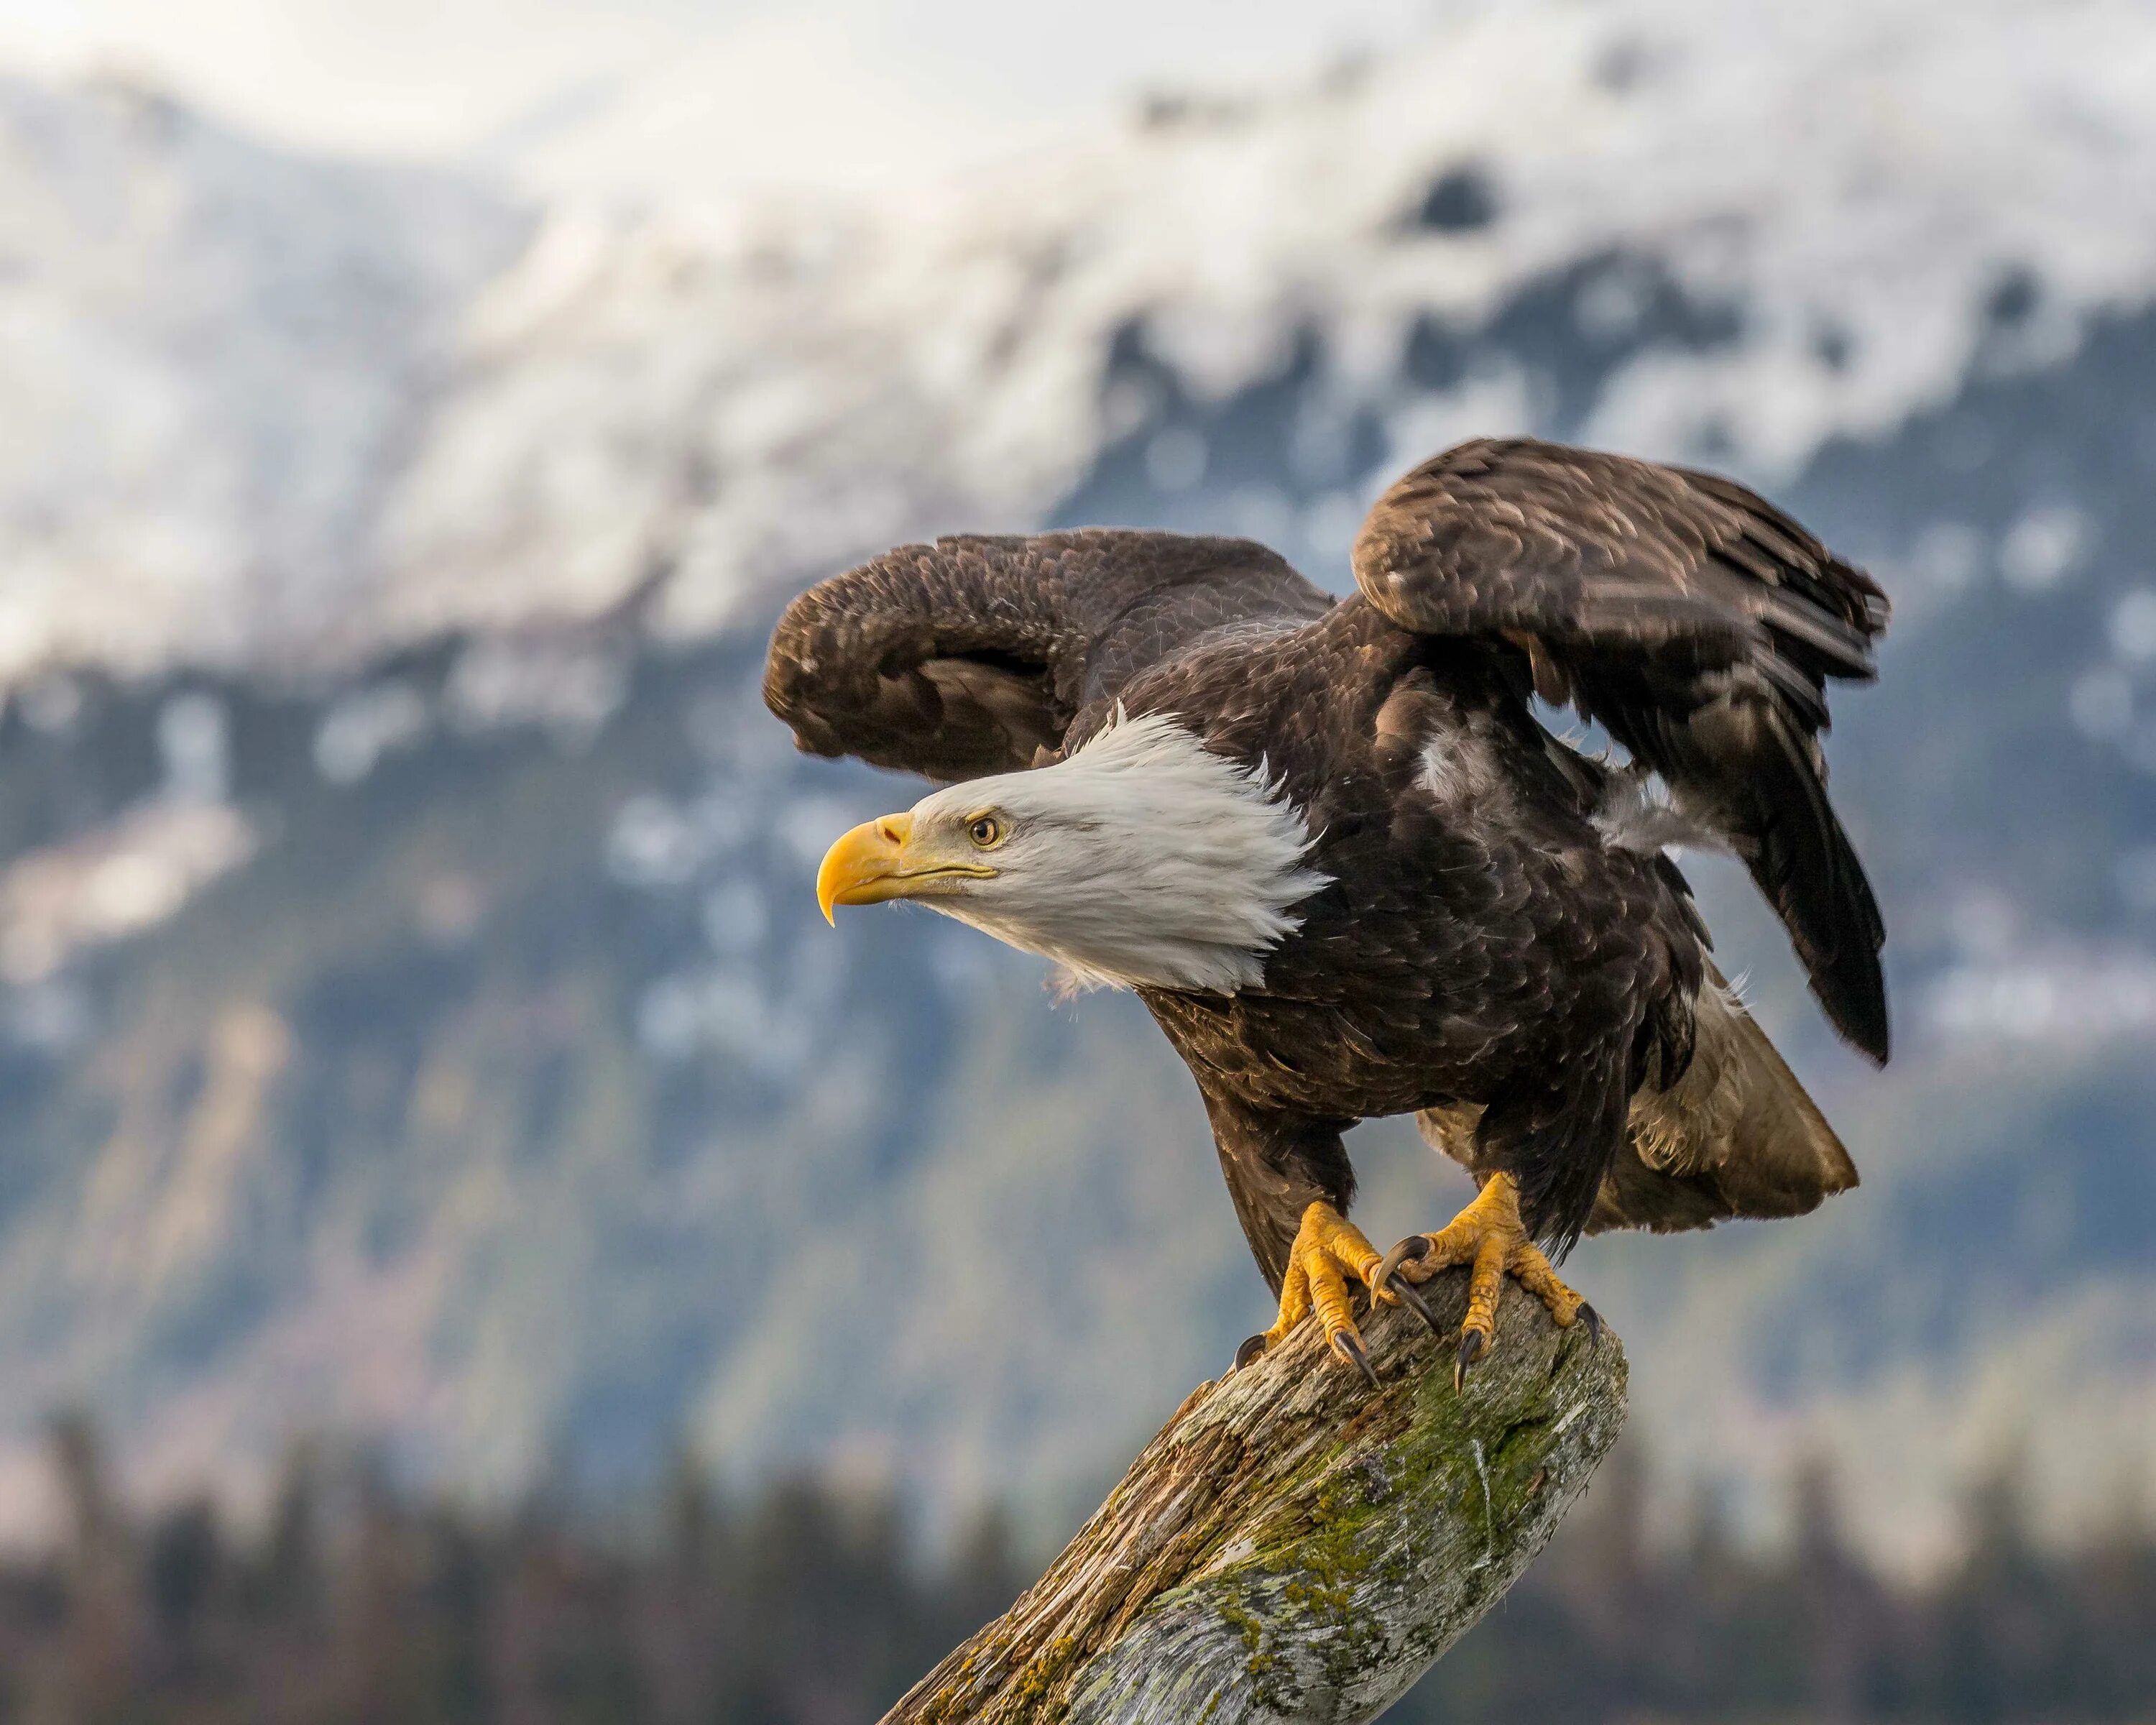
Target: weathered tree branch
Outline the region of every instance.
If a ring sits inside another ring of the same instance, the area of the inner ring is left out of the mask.
[[[1289,1720],[1348,1725],[1375,1717],[1507,1591],[1548,1539],[1614,1440],[1625,1417],[1625,1360],[1614,1336],[1591,1348],[1584,1326],[1559,1332],[1536,1301],[1507,1288],[1496,1345],[1455,1394],[1450,1348],[1404,1310],[1379,1312],[1364,1330],[1383,1384],[1377,1394],[1330,1358],[1312,1322],[1255,1366],[1194,1391],[1047,1573],[1009,1612],[952,1653],[887,1715],[884,1725],[989,1725],[989,1722],[1062,1721],[1075,1725],[1214,1725]],[[1465,1271],[1436,1278],[1424,1289],[1440,1320],[1456,1324],[1465,1308]]]

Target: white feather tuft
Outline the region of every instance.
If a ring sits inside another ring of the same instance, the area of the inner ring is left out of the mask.
[[[1636,766],[1614,773],[1591,818],[1607,846],[1649,855],[1671,847],[1732,853],[1731,840],[1697,814],[1683,807],[1662,778]]]

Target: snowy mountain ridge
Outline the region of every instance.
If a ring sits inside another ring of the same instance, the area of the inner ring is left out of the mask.
[[[290,640],[319,634],[379,573],[371,547],[375,521],[426,413],[465,300],[521,249],[526,219],[449,176],[295,159],[234,136],[157,95],[110,82],[62,91],[0,80],[0,675],[13,682],[45,661],[146,670],[178,660],[272,661]]]
[[[1878,432],[1946,398],[1972,368],[2055,360],[2097,312],[2156,299],[2156,228],[2122,217],[2156,179],[2156,17],[2112,0],[2044,8],[1837,3],[1790,14],[1665,0],[1447,8],[1417,50],[1263,100],[1163,102],[1111,137],[872,208],[744,206],[723,222],[587,208],[533,212],[449,176],[280,156],[137,90],[0,85],[0,198],[16,211],[0,292],[0,676],[53,663],[337,665],[444,629],[591,615],[661,582],[660,622],[701,635],[787,585],[886,543],[937,530],[1035,524],[1080,486],[1104,446],[1143,428],[1151,403],[1108,384],[1116,346],[1137,340],[1199,399],[1229,395],[1316,353],[1315,402],[1376,415],[1389,470],[1468,432],[1522,428],[1537,416],[1532,377],[1504,367],[1419,381],[1409,362],[1419,330],[1471,331],[1523,285],[1597,256],[1640,256],[1712,327],[1690,347],[1643,350],[1609,380],[1580,430],[1592,442],[1784,476],[1833,436]],[[1288,528],[1291,552],[1337,567],[1360,500],[1350,489]],[[1649,312],[1645,290],[1612,276],[1582,310],[1617,335]],[[1206,452],[1185,439],[1155,451],[1162,472],[1202,475]]]

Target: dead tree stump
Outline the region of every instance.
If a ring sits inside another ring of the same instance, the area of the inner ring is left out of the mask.
[[[1450,1348],[1402,1309],[1380,1311],[1364,1329],[1383,1385],[1376,1393],[1330,1357],[1313,1323],[1252,1367],[1194,1391],[1041,1579],[1006,1613],[948,1656],[886,1716],[885,1725],[989,1725],[989,1722],[1067,1722],[1067,1725],[1220,1725],[1291,1720],[1350,1725],[1378,1715],[1507,1590],[1545,1543],[1618,1435],[1625,1409],[1625,1359],[1614,1335],[1591,1348],[1584,1325],[1560,1332],[1537,1301],[1507,1286],[1496,1346],[1455,1394]],[[1436,1277],[1424,1290],[1440,1320],[1457,1325],[1466,1298],[1465,1271]]]

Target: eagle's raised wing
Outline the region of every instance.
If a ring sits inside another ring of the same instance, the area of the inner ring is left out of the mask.
[[[1354,547],[1354,575],[1366,598],[1399,626],[1424,634],[1502,637],[1527,655],[1537,690],[1555,703],[1572,702],[1666,781],[1686,812],[1727,837],[1784,922],[1822,1005],[1843,1035],[1883,1062],[1889,1029],[1879,958],[1884,927],[1864,872],[1827,798],[1818,734],[1826,728],[1825,681],[1872,676],[1871,644],[1887,624],[1888,602],[1867,574],[1834,557],[1804,528],[1743,486],[1717,476],[1522,439],[1464,443],[1404,476],[1373,506]]]
[[[781,616],[767,661],[764,699],[804,749],[954,780],[1029,767],[1060,746],[1074,722],[1101,714],[1129,679],[1204,632],[1240,621],[1304,622],[1323,614],[1332,601],[1273,552],[1251,541],[1090,528],[1028,536],[956,536],[901,547],[808,589]]]

